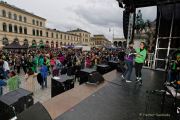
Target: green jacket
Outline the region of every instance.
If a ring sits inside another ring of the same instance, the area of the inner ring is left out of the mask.
[[[49,66],[50,66],[50,59],[47,59],[46,61],[46,65]]]
[[[13,91],[19,88],[20,81],[20,77],[16,75],[17,76],[12,77],[8,79],[7,84],[9,88],[10,91]]]
[[[138,48],[134,51],[136,51],[136,53],[142,55],[139,57],[136,56],[135,58],[135,62],[138,63],[144,63],[144,62],[146,58],[147,53],[146,49],[145,49],[141,51],[140,52],[140,48]]]

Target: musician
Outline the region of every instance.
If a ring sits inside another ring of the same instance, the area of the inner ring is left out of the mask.
[[[126,80],[126,82],[132,82],[130,79],[133,67],[133,63],[134,55],[133,53],[135,53],[135,49],[133,48],[134,44],[133,42],[129,42],[129,46],[126,50],[125,52],[126,54],[124,58],[125,62],[125,63],[127,67],[126,71],[123,73],[122,78]]]
[[[141,74],[143,64],[144,64],[146,58],[147,52],[147,50],[145,48],[145,43],[143,42],[140,43],[140,48],[138,48],[134,51],[136,51],[135,64],[136,79],[137,82],[140,82],[140,85],[142,85],[142,77],[141,79],[142,75],[142,72]]]

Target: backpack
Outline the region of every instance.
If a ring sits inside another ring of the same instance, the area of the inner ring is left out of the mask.
[[[61,69],[62,67],[62,65],[60,61],[59,60],[55,60],[57,61],[55,62],[57,67],[57,69]]]

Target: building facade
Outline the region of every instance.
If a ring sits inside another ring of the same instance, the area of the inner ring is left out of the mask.
[[[93,42],[94,40],[94,46],[97,47],[106,47],[111,46],[111,42],[106,38],[105,37],[104,35],[95,35],[91,38],[92,40]]]
[[[66,32],[68,33],[80,36],[80,44],[86,45],[90,45],[91,43],[90,39],[91,41],[90,37],[91,33],[84,30],[77,28],[79,29],[68,31]]]
[[[14,41],[18,42],[22,45],[33,46],[37,45],[44,44],[51,47],[57,47],[65,45],[71,45],[82,44],[86,44],[90,45],[90,33],[83,30],[79,32],[64,32],[54,29],[46,28],[46,19],[24,10],[16,7],[5,2],[1,1],[0,4],[0,45],[6,46]]]
[[[34,46],[45,45],[53,48],[57,48],[62,46],[71,45],[85,45],[89,46],[94,47],[98,45],[108,45],[112,43],[104,37],[104,35],[95,35],[92,39],[91,37],[91,33],[87,31],[78,28],[78,29],[73,30],[65,32],[54,29],[47,28],[46,25],[46,19],[24,10],[14,6],[2,1],[0,1],[0,46],[6,46],[14,41],[18,42],[21,44],[19,45]]]
[[[125,43],[127,43],[125,38],[113,38],[113,45],[116,47],[126,47],[127,44]]]

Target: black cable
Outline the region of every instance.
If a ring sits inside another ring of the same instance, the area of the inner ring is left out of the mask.
[[[118,86],[122,86],[122,85],[115,82],[110,81],[106,80],[105,81],[107,82]]]

